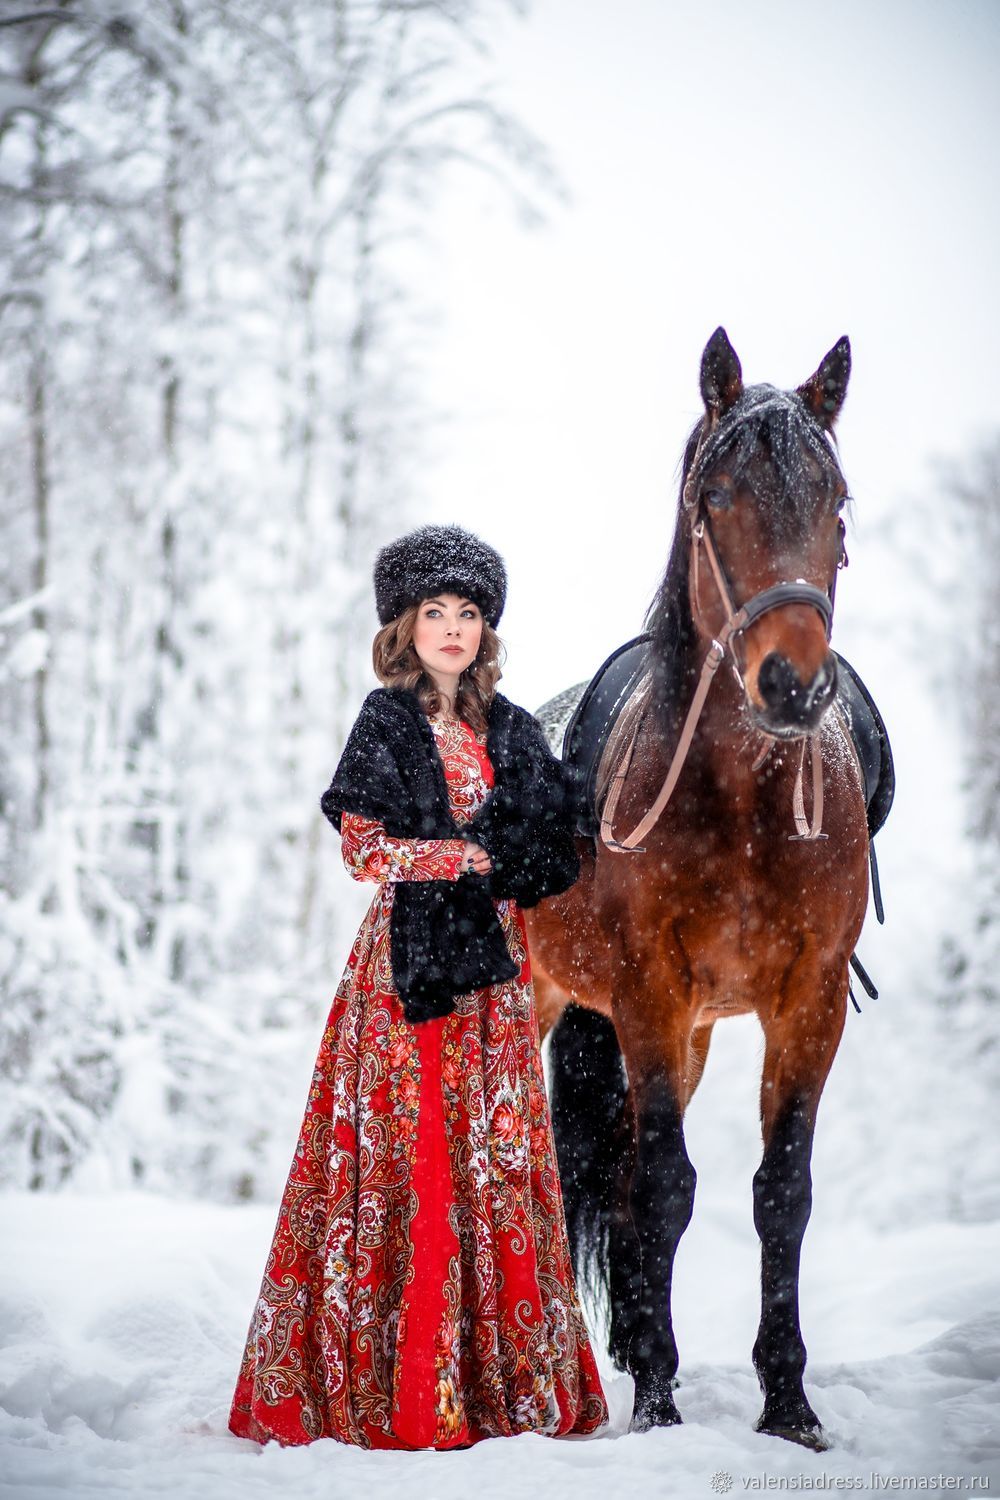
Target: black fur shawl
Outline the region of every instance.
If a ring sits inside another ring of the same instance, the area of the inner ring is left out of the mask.
[[[345,810],[379,820],[392,837],[432,839],[468,838],[482,844],[494,865],[490,875],[463,874],[457,881],[397,882],[393,903],[390,952],[394,981],[408,1020],[419,1021],[451,1012],[455,996],[514,977],[518,971],[509,952],[492,900],[509,898],[526,907],[572,886],[580,870],[572,833],[574,793],[565,768],[552,755],[537,720],[497,692],[489,710],[486,748],[496,776],[493,791],[470,823],[460,827],[451,817],[443,766],[429,722],[414,694],[401,689],[377,689],[365,699],[331,783],[321,800],[322,811],[339,831]]]

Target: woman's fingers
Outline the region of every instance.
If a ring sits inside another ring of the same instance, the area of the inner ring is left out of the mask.
[[[492,864],[486,851],[478,844],[470,841],[466,858],[466,868],[475,873],[484,874],[491,872]]]

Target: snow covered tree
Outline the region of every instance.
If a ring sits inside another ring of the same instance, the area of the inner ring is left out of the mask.
[[[964,469],[952,472],[946,483],[951,514],[957,505],[961,523],[955,529],[958,557],[955,600],[962,615],[955,622],[954,664],[966,746],[967,831],[972,841],[973,878],[968,895],[969,920],[965,934],[949,943],[947,987],[948,1002],[963,1002],[975,1012],[969,1024],[980,1033],[980,1045],[996,1051],[1000,1042],[1000,731],[1000,435],[981,449]]]
[[[441,176],[455,165],[485,170],[522,197],[543,169],[534,143],[489,99],[487,36],[507,5],[477,0],[247,0],[221,7],[177,0],[67,0],[9,6],[0,16],[0,264],[0,472],[6,496],[0,521],[0,874],[0,1067],[5,1083],[0,1119],[6,1180],[41,1188],[85,1167],[92,1178],[249,1193],[282,1099],[281,1058],[330,992],[341,924],[321,871],[319,796],[361,693],[367,655],[368,565],[376,544],[403,526],[415,486],[407,470],[422,418],[416,377],[420,324],[399,246],[425,226]]]

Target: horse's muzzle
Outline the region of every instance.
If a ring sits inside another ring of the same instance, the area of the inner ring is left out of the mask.
[[[757,676],[757,689],[763,705],[754,705],[754,713],[759,725],[766,733],[781,738],[798,736],[816,730],[835,696],[837,688],[837,663],[834,655],[830,652],[810,682],[803,683],[791,662],[783,655],[772,651],[761,664]]]

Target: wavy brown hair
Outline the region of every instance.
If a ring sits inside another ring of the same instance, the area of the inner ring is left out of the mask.
[[[421,601],[408,608],[378,631],[373,641],[372,656],[374,673],[385,687],[402,688],[415,693],[425,714],[432,715],[442,708],[441,695],[419,660],[412,641]],[[497,684],[502,675],[504,647],[496,631],[483,619],[480,645],[475,659],[459,678],[454,711],[477,732],[484,733],[487,727],[487,717]]]

